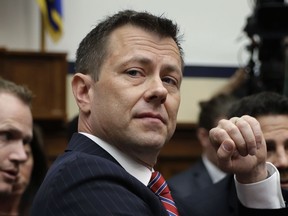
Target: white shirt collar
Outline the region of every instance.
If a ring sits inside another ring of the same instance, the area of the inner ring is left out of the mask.
[[[223,179],[226,175],[226,173],[221,170],[214,164],[209,160],[205,154],[203,154],[202,157],[203,162],[208,172],[210,177],[211,177],[213,183],[216,183]]]
[[[109,153],[126,171],[137,179],[145,185],[147,186],[150,180],[152,173],[152,171],[148,168],[132,159],[131,157],[124,153],[114,146],[109,144],[108,143],[93,135],[87,133],[81,132],[79,132],[92,140]]]

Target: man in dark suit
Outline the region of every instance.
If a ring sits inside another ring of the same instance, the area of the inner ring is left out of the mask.
[[[125,10],[110,16],[99,24],[82,40],[77,51],[76,62],[76,73],[73,77],[72,82],[73,93],[79,108],[78,132],[72,137],[64,154],[57,159],[48,172],[46,177],[39,190],[33,204],[32,216],[73,215],[152,215],[180,215],[177,211],[171,198],[157,197],[147,186],[154,188],[154,183],[149,183],[151,177],[158,182],[158,177],[154,178],[153,167],[157,161],[157,157],[162,147],[172,136],[176,127],[177,114],[180,103],[180,89],[182,78],[183,64],[182,49],[178,40],[178,28],[172,21],[162,17],[154,16],[146,12],[137,12],[129,10]],[[267,168],[262,153],[262,146],[257,152],[256,156],[259,160],[252,161],[252,165],[240,170],[236,167],[231,169],[240,181],[244,180],[262,185],[260,181],[267,177]],[[254,118],[247,126],[255,131],[260,130]],[[243,131],[246,140],[255,137],[254,133]],[[242,149],[241,143],[235,142],[237,148]],[[281,201],[282,197],[280,194],[274,201]],[[222,160],[227,161],[227,155],[223,154]],[[224,134],[219,142],[226,138],[228,134]],[[166,203],[170,203],[170,208],[165,209]],[[182,213],[180,202],[177,210]],[[256,143],[247,143],[248,147]],[[159,189],[158,194],[163,191]],[[241,161],[246,161],[246,157]]]
[[[74,134],[64,154],[57,159],[50,169],[38,193],[33,206],[32,215],[38,216],[51,215],[132,215],[169,215],[160,200],[147,186],[150,180],[159,152],[163,146],[173,135],[176,125],[177,113],[180,102],[180,89],[183,68],[182,49],[178,40],[178,28],[172,21],[162,17],[157,17],[145,12],[138,12],[125,10],[105,19],[94,28],[82,41],[77,51],[76,62],[76,72],[72,81],[72,88],[79,110],[78,133]]]
[[[273,163],[280,172],[280,179],[283,197],[287,200],[288,196],[288,179],[287,175],[288,167],[288,155],[287,151],[288,133],[288,97],[271,92],[264,92],[246,97],[235,103],[227,113],[227,117],[240,116],[247,114],[256,118],[260,124],[267,146],[267,161]],[[210,186],[203,188],[197,188],[193,187],[193,190],[188,191],[184,194],[179,193],[179,189],[180,185],[175,184],[181,181],[180,176],[185,181],[189,181],[193,182],[186,172],[186,175],[179,175],[170,187],[176,200],[181,200],[182,205],[185,205],[184,210],[189,216],[189,212],[193,212],[197,215],[207,216],[212,215],[219,215],[223,216],[234,215],[239,215],[237,195],[233,177],[231,174],[219,182],[214,185],[212,183]],[[244,213],[250,215],[256,211],[261,215],[261,211],[258,209],[250,209]],[[198,203],[202,203],[206,200],[205,205],[195,205]],[[173,191],[174,187],[177,189]],[[272,211],[270,214],[273,215]]]

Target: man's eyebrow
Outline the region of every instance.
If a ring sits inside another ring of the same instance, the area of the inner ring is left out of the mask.
[[[15,134],[20,134],[19,130],[15,129],[17,128],[7,127],[2,128],[0,129],[0,133],[6,133],[7,132]]]
[[[123,63],[127,64],[133,62],[140,62],[140,63],[145,65],[147,64],[151,64],[152,62],[152,60],[146,57],[140,56],[134,56],[128,59]]]
[[[145,65],[152,64],[153,62],[154,61],[146,57],[142,56],[134,56],[132,57],[125,62],[125,64],[127,64],[131,62],[138,62]],[[181,67],[180,70],[179,69],[176,65],[169,64],[165,64],[164,66],[165,70],[169,71],[180,71],[181,73]]]
[[[20,137],[22,133],[17,129],[13,127],[8,128],[8,127],[6,128],[1,128],[0,130],[0,134],[6,133],[10,133],[15,136],[17,137],[18,136]],[[28,141],[26,142],[31,142],[33,138],[33,134],[32,136],[28,135],[24,137],[23,136],[23,140]]]
[[[178,68],[177,66],[169,64],[165,65],[164,66],[164,70],[170,72],[176,72],[182,75],[183,74],[181,68]]]

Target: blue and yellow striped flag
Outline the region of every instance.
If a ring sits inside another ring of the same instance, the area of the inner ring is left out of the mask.
[[[62,4],[61,0],[36,0],[39,5],[44,21],[44,27],[46,32],[47,30],[54,42],[57,42],[61,37],[63,33],[62,13]]]

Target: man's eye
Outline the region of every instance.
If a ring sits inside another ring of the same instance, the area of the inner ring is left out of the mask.
[[[29,145],[24,145],[24,148],[27,156],[30,157],[32,154],[31,146],[28,144]]]
[[[177,81],[173,78],[169,77],[165,77],[161,79],[163,80],[162,81],[171,85],[173,85],[177,86]]]
[[[7,132],[0,132],[0,140],[3,141],[8,141],[12,139],[13,137],[11,133]]]
[[[26,145],[30,144],[31,143],[31,139],[23,139],[23,144]]]
[[[127,75],[128,74],[131,76],[141,76],[141,72],[137,70],[131,70],[127,71]]]
[[[285,150],[288,150],[288,140],[285,140],[284,142],[284,146]]]
[[[276,150],[275,145],[273,142],[268,140],[269,141],[266,141],[267,152],[271,152]]]

